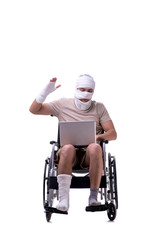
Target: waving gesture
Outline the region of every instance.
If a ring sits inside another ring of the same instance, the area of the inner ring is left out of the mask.
[[[56,78],[52,78],[50,81],[45,87],[39,94],[36,98],[37,103],[43,103],[48,95],[54,91],[62,85],[60,85],[56,86],[56,84],[57,78],[55,77]]]

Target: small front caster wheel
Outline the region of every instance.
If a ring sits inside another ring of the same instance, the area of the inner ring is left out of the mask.
[[[108,218],[111,220],[109,221],[113,221],[116,217],[116,208],[114,204],[113,203],[109,203],[108,206],[107,212]]]
[[[49,222],[51,218],[52,213],[51,213],[47,211],[46,212],[46,218],[47,222]]]

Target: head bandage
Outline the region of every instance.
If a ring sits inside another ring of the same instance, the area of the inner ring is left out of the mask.
[[[77,80],[76,85],[76,89],[79,88],[90,88],[94,90],[95,88],[95,83],[94,79],[89,75],[85,74],[84,75],[80,75]]]
[[[77,80],[76,84],[75,97],[75,103],[78,109],[82,110],[86,110],[90,108],[92,102],[91,101],[92,95],[93,97],[93,92],[83,91],[78,90],[78,88],[86,88],[93,89],[94,91],[95,87],[95,82],[93,78],[89,75],[85,74],[86,75],[80,75],[78,79]],[[81,99],[88,99],[90,100],[86,102],[82,102]]]

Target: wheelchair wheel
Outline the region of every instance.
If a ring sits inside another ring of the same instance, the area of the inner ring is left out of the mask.
[[[51,218],[52,213],[51,213],[47,211],[46,212],[46,218],[47,222],[49,222]]]
[[[112,201],[116,201],[115,202],[116,209],[118,209],[118,197],[117,182],[116,164],[116,160],[115,157],[111,156],[110,152],[108,155],[109,172],[110,185],[111,199]]]
[[[108,218],[111,220],[109,221],[113,221],[116,217],[116,208],[114,204],[112,203],[111,202],[108,206],[107,212]]]
[[[49,165],[49,159],[46,159],[45,164],[44,172],[43,183],[43,203],[44,209],[46,207],[47,203],[46,195],[48,190],[47,188],[48,184],[48,178],[46,177]]]

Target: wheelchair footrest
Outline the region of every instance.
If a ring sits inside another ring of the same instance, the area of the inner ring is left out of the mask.
[[[45,210],[51,213],[65,214],[69,214],[68,213],[67,211],[61,211],[56,208],[50,207],[46,207]]]
[[[88,212],[92,212],[101,211],[106,211],[108,209],[106,205],[105,204],[103,205],[91,206],[87,206],[85,210]]]

